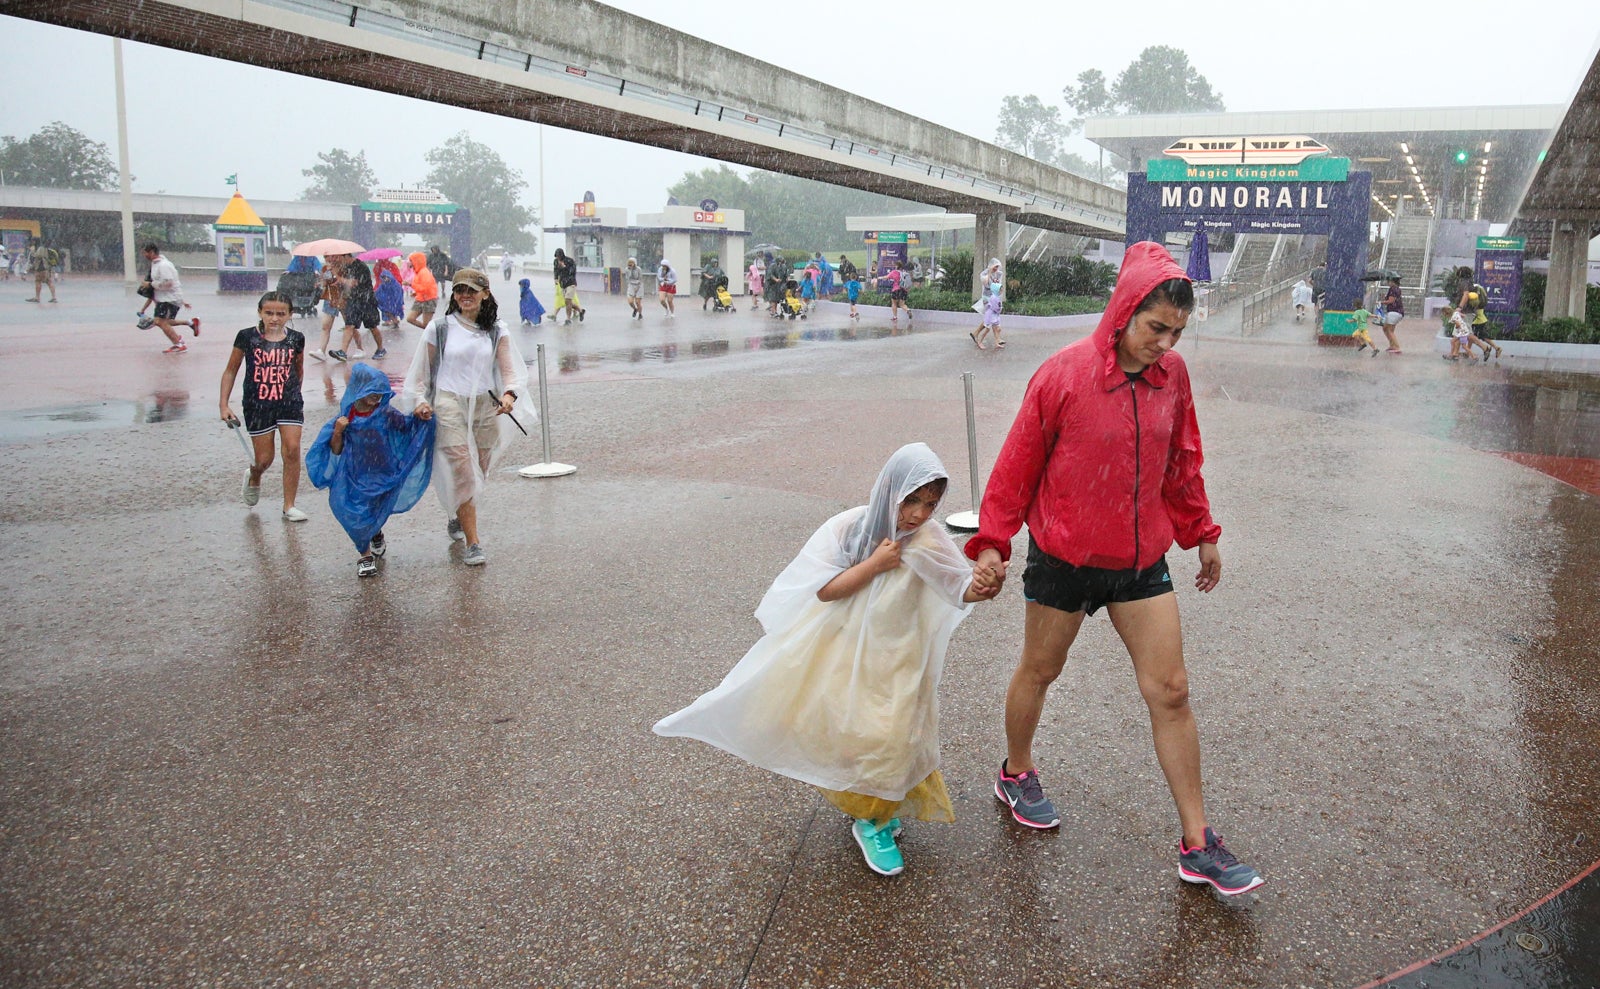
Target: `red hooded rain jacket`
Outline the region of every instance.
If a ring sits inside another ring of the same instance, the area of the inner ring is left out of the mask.
[[[1171,350],[1133,380],[1117,366],[1116,344],[1138,304],[1160,282],[1187,276],[1162,246],[1145,241],[1128,248],[1112,297],[1093,335],[1064,347],[1035,371],[982,498],[979,531],[964,547],[971,559],[990,547],[1009,560],[1011,540],[1024,521],[1041,550],[1072,565],[1112,569],[1146,568],[1156,562],[1176,540],[1183,549],[1220,539],[1221,529],[1212,519],[1201,473],[1202,449],[1186,364]]]

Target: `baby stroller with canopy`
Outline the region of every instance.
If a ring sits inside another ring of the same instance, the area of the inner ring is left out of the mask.
[[[715,283],[713,301],[713,312],[725,312],[733,310],[733,298],[729,289],[729,278],[725,275],[721,275],[716,278]]]
[[[802,319],[806,318],[806,312],[804,302],[798,293],[798,284],[792,277],[784,283],[785,293],[784,297],[779,304],[778,315],[792,320],[797,316]]]
[[[278,282],[276,290],[290,297],[292,315],[313,317],[320,295],[320,262],[314,257],[295,256]]]

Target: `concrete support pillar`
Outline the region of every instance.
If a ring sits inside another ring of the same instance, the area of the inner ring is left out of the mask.
[[[993,257],[1005,262],[1006,213],[1002,212],[978,212],[975,217],[973,267],[970,284],[972,293],[977,295],[979,279]]]
[[[691,276],[691,262],[697,262],[692,250],[692,235],[686,232],[669,232],[663,232],[663,255],[673,265],[678,277],[678,290],[680,294],[692,294],[694,290],[694,281]],[[649,263],[654,265],[658,258]],[[659,269],[651,268],[652,272]]]
[[[744,273],[747,266],[744,258],[745,254],[746,234],[729,234],[725,237],[721,260],[721,266],[729,278],[729,292],[736,297],[747,294],[747,287]]]
[[[1543,312],[1544,319],[1568,317],[1582,319],[1585,312],[1590,221],[1587,216],[1559,217],[1552,221],[1552,233],[1549,268]]]

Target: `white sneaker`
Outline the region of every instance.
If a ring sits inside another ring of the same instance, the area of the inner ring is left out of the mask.
[[[243,502],[248,506],[254,506],[259,502],[260,488],[258,484],[252,486],[251,479],[251,468],[245,470],[241,495]]]
[[[303,522],[309,519],[309,515],[296,507],[291,507],[282,511],[282,517],[284,521],[291,522]]]
[[[316,360],[325,362],[325,357],[323,351],[316,349],[311,349],[306,351],[306,355]]]
[[[357,349],[350,352],[349,355],[350,359],[354,360],[358,360],[366,357],[367,355],[362,349]]]

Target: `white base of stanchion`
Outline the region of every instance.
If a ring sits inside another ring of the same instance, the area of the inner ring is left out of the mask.
[[[518,472],[520,476],[532,478],[549,478],[569,475],[576,472],[576,466],[561,463],[551,462],[549,463],[538,463],[521,468]]]
[[[979,516],[977,512],[971,511],[965,511],[952,514],[945,519],[946,527],[966,531],[977,531],[979,527]]]

